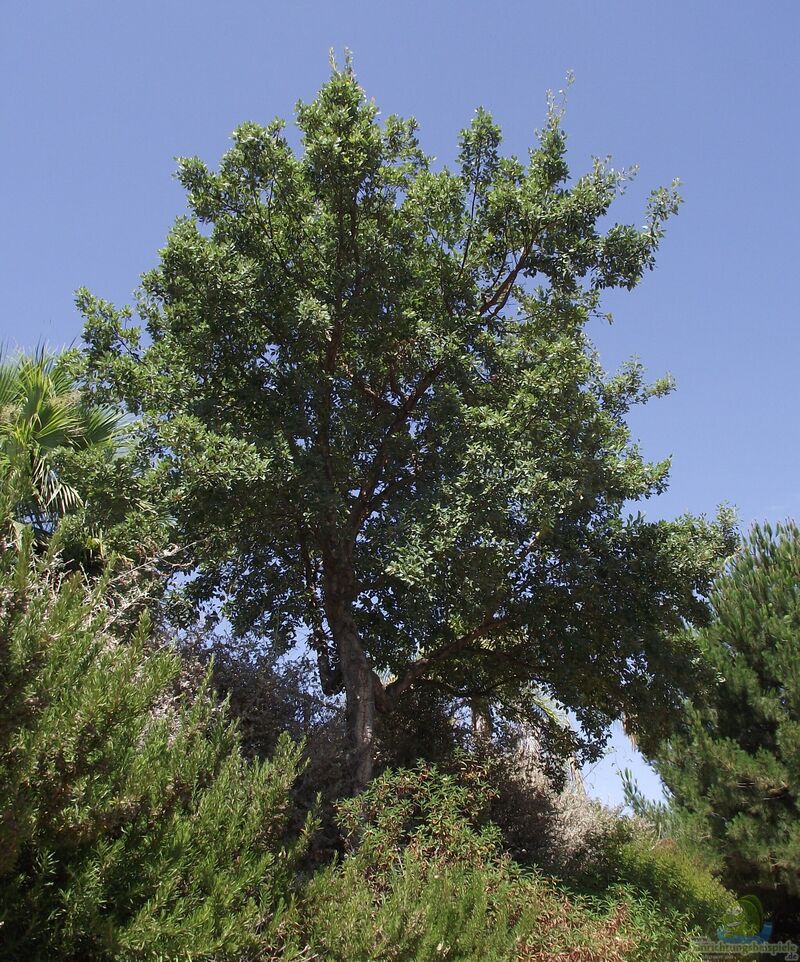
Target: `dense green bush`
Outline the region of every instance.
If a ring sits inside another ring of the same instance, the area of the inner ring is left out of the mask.
[[[445,774],[430,766],[384,773],[363,794],[340,805],[340,828],[349,845],[347,857],[323,868],[301,884],[296,868],[305,839],[286,832],[292,817],[291,787],[298,771],[298,749],[282,738],[269,762],[246,762],[226,713],[203,688],[186,695],[177,655],[146,644],[147,626],[121,641],[116,635],[130,597],[116,588],[111,571],[90,586],[80,574],[66,575],[55,556],[57,538],[46,555],[35,555],[27,538],[19,551],[7,544],[0,565],[0,668],[3,680],[0,731],[0,914],[3,958],[39,960],[294,960],[306,962],[430,962],[445,959],[461,962],[687,962],[697,958],[686,939],[694,905],[667,868],[659,874],[629,839],[609,855],[604,888],[592,896],[572,894],[560,883],[517,865],[502,848],[502,832],[487,819],[493,796],[480,765],[464,756]],[[661,890],[659,900],[642,894]]]
[[[576,896],[545,876],[524,870],[501,851],[499,830],[486,821],[487,788],[474,764],[464,764],[461,777],[424,766],[385,774],[372,783],[364,794],[341,805],[342,829],[350,839],[351,850],[341,863],[322,870],[311,880],[292,920],[295,957],[314,962],[437,962],[628,962],[689,962],[698,958],[689,941],[686,914],[665,908],[628,885],[596,897]]]
[[[673,840],[656,838],[647,827],[625,819],[618,819],[615,829],[596,839],[583,870],[573,882],[584,891],[608,891],[620,885],[645,895],[664,911],[676,911],[684,915],[690,924],[709,934],[713,933],[733,901],[733,896],[711,873],[704,863]]]
[[[398,853],[397,865],[378,882],[355,861],[321,871],[309,885],[301,909],[304,957],[327,962],[367,962],[374,959],[401,962],[443,959],[476,962],[506,959],[518,936],[533,923],[532,907],[519,919],[519,901],[512,883],[477,866],[449,865],[431,873],[430,866],[414,855]]]
[[[291,786],[298,769],[298,749],[283,739],[269,762],[249,764],[240,754],[237,731],[205,687],[188,699],[180,690],[180,665],[176,655],[147,646],[147,623],[124,641],[115,637],[115,625],[131,598],[117,591],[109,571],[91,587],[81,574],[66,575],[52,549],[37,557],[28,528],[17,549],[6,539],[0,565],[0,953],[7,960],[220,960],[252,958],[271,942],[294,881],[296,859],[303,841],[287,838]]]
[[[436,824],[457,825],[459,815],[486,834],[488,818],[500,848],[515,860],[557,879],[572,890],[603,898],[620,887],[640,898],[648,899],[666,915],[676,911],[704,932],[713,933],[732,902],[732,894],[719,882],[703,852],[683,839],[659,838],[657,831],[644,819],[623,817],[618,811],[608,809],[576,787],[554,785],[532,756],[494,751],[480,763],[463,753],[452,770],[450,797],[451,809],[446,819],[437,811]],[[416,804],[433,819],[432,798],[443,791],[440,778],[415,787]],[[397,812],[397,803],[382,797],[372,813],[385,838],[388,828],[388,813]],[[458,841],[448,840],[451,852],[458,850]],[[372,794],[385,792],[377,784]]]

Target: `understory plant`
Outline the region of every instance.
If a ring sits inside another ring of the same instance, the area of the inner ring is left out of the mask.
[[[445,959],[461,962],[684,962],[700,959],[690,940],[692,929],[687,913],[660,904],[633,885],[616,885],[592,897],[573,893],[562,882],[519,866],[502,850],[500,830],[485,819],[491,794],[479,770],[465,763],[461,774],[443,773],[430,765],[384,773],[364,793],[340,806],[341,825],[351,844],[345,859],[317,873],[306,888],[294,918],[290,957],[316,962],[432,962]]]
[[[112,960],[240,960],[259,957],[272,944],[290,895],[305,834],[290,838],[291,787],[299,768],[299,748],[284,737],[267,762],[248,762],[240,752],[238,732],[205,685],[190,695],[180,689],[180,661],[175,653],[147,645],[149,626],[144,617],[135,632],[116,633],[130,602],[110,568],[92,584],[81,572],[66,573],[57,555],[57,536],[44,553],[35,549],[30,527],[18,538],[6,506],[0,573],[0,959],[38,962]]]

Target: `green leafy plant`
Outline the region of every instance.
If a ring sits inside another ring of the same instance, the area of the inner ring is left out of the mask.
[[[498,832],[485,818],[491,795],[479,767],[464,759],[459,773],[445,774],[428,765],[386,774],[376,778],[364,794],[341,805],[342,823],[351,840],[351,850],[341,863],[322,870],[308,884],[291,925],[289,939],[299,958],[332,962],[428,962],[444,959],[460,962],[658,962],[694,962],[700,958],[688,942],[688,918],[674,908],[657,903],[632,885],[592,898],[575,895],[545,876],[522,870],[501,851]]]
[[[307,833],[293,839],[286,830],[292,812],[291,787],[299,769],[299,749],[284,738],[269,762],[248,764],[241,756],[237,731],[204,686],[195,694],[180,691],[180,663],[175,652],[152,649],[146,617],[135,632],[118,638],[126,605],[135,602],[109,569],[92,585],[79,573],[67,574],[53,550],[32,552],[32,529],[25,528],[18,548],[6,540],[0,559],[0,939],[2,958],[46,962],[87,960],[240,960],[269,949],[293,887],[295,867]]]
[[[703,696],[688,704],[686,727],[662,745],[655,758],[657,768],[671,794],[670,805],[674,818],[687,822],[717,850],[726,882],[742,894],[756,895],[784,934],[800,936],[800,532],[794,523],[756,526],[715,586],[711,599],[713,617],[709,625],[696,633],[696,641],[717,678]]]
[[[734,897],[711,872],[701,860],[672,841],[655,839],[646,829],[627,826],[623,824],[622,829],[615,839],[606,840],[606,846],[599,845],[589,868],[592,884],[597,885],[601,879],[604,889],[616,884],[622,884],[648,896],[663,910],[680,912],[694,925],[708,935],[713,935],[720,921],[733,903]]]
[[[120,428],[120,415],[112,409],[89,403],[81,396],[69,367],[40,348],[35,354],[0,359],[0,473],[6,490],[13,493],[13,515],[16,520],[32,524],[40,534],[50,530],[56,518],[78,507],[81,502],[80,494],[60,473],[57,466],[58,455],[64,451],[109,446],[116,442]]]

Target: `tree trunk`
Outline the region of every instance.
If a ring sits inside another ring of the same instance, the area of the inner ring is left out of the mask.
[[[493,732],[493,725],[491,711],[491,706],[487,698],[475,697],[470,701],[472,735],[475,745],[485,751],[491,743]]]
[[[382,685],[369,665],[360,641],[353,613],[355,577],[348,559],[331,554],[324,560],[325,604],[327,620],[337,652],[346,698],[346,719],[351,751],[353,781],[355,792],[362,790],[372,778],[374,761],[374,743],[377,694]]]
[[[359,791],[366,787],[372,778],[374,761],[374,739],[376,703],[372,672],[361,652],[359,657],[353,658],[353,670],[345,673],[345,683],[347,703],[346,715],[350,739],[353,749],[353,774],[355,791]]]

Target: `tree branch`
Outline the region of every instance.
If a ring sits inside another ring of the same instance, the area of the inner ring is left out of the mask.
[[[505,306],[510,296],[511,292],[519,274],[525,268],[534,243],[532,238],[522,249],[513,269],[509,273],[504,281],[491,296],[485,297],[478,312],[482,316],[491,310],[495,318]]]
[[[417,385],[396,411],[395,417],[386,429],[362,483],[350,513],[349,525],[351,536],[356,536],[369,512],[369,506],[382,473],[388,459],[388,443],[397,431],[407,423],[425,393],[432,385],[445,366],[442,360],[418,380]]]
[[[341,693],[343,682],[340,665],[331,663],[331,654],[328,640],[323,627],[320,613],[322,606],[316,587],[316,577],[305,539],[300,544],[304,570],[304,576],[309,599],[310,620],[312,628],[310,636],[311,645],[317,656],[317,662],[323,694],[330,696]]]
[[[471,631],[427,656],[421,658],[409,665],[402,677],[391,683],[386,687],[386,694],[392,700],[396,699],[415,683],[419,679],[444,662],[449,660],[469,647],[472,643],[505,627],[509,620],[505,617],[492,617]]]

